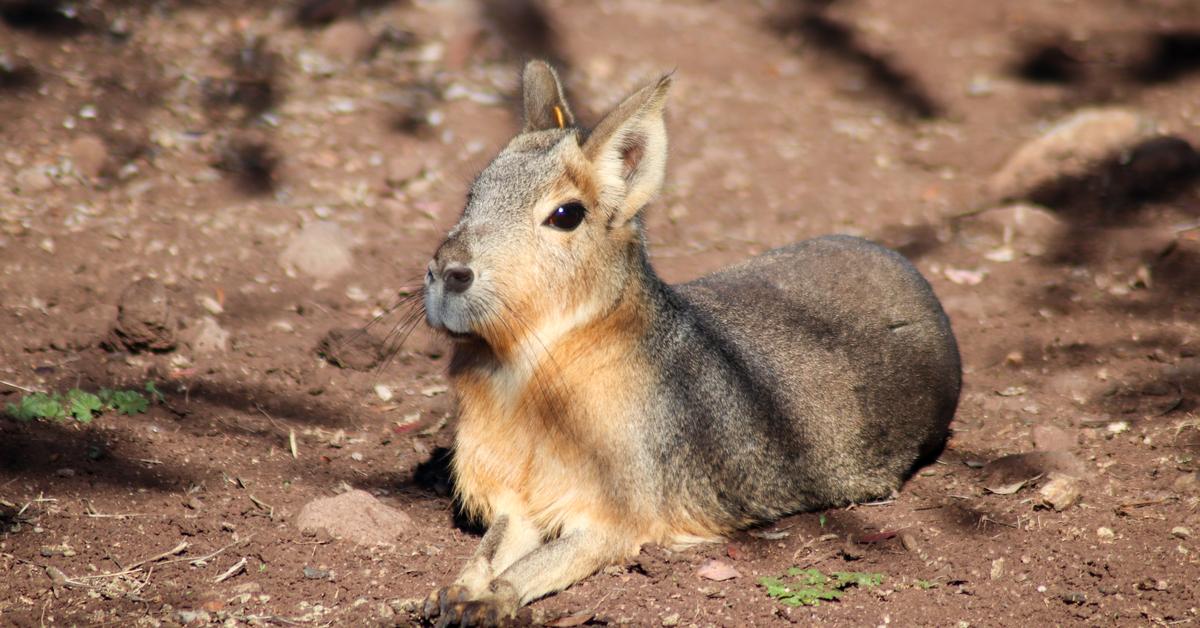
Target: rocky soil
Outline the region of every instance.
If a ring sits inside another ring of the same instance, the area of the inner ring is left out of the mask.
[[[558,64],[581,119],[592,122],[627,91],[665,71],[676,71],[668,118],[672,149],[667,188],[646,215],[654,261],[669,280],[682,281],[787,242],[831,232],[858,234],[896,247],[927,275],[949,312],[964,354],[965,389],[948,448],[892,501],[795,516],[718,544],[675,553],[656,546],[524,611],[523,620],[551,625],[1104,625],[1191,624],[1200,617],[1200,139],[1200,9],[1187,0],[1024,0],[996,3],[908,0],[590,2],[319,0],[266,3],[0,0],[0,370],[0,408],[36,391],[156,388],[165,395],[142,414],[103,413],[90,422],[0,420],[0,625],[411,624],[415,601],[451,578],[478,541],[479,530],[455,517],[444,466],[455,423],[443,341],[424,330],[414,299],[427,260],[460,210],[469,180],[517,128],[514,98],[520,62],[534,55]],[[815,606],[786,606],[761,581],[792,568],[879,575]]]

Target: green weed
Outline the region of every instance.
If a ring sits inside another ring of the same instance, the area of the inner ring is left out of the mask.
[[[816,569],[789,568],[784,578],[763,577],[758,583],[765,588],[769,596],[788,606],[817,606],[822,601],[834,601],[840,599],[849,587],[873,588],[884,582],[884,575],[877,573],[845,572],[833,572],[827,576]]]
[[[94,393],[72,388],[65,393],[32,393],[24,396],[14,403],[5,404],[5,413],[20,421],[43,420],[61,420],[72,419],[81,423],[89,423],[96,416],[106,412],[129,415],[147,412],[151,399],[163,402],[163,397],[152,382],[146,384],[145,389],[150,398],[135,390],[115,390],[104,388]]]

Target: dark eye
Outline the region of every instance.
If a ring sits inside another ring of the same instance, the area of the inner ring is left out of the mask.
[[[544,222],[544,224],[563,231],[571,231],[577,228],[582,222],[586,214],[586,209],[580,202],[571,202],[562,205],[555,209]]]

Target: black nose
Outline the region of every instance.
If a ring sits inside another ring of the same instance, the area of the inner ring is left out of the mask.
[[[462,266],[454,266],[445,269],[443,272],[443,278],[446,290],[455,293],[461,293],[467,290],[473,282],[474,274],[470,268]]]

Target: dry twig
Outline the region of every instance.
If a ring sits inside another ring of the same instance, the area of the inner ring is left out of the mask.
[[[247,558],[243,556],[240,560],[220,575],[215,578],[214,583],[220,583],[245,569],[247,562]]]

